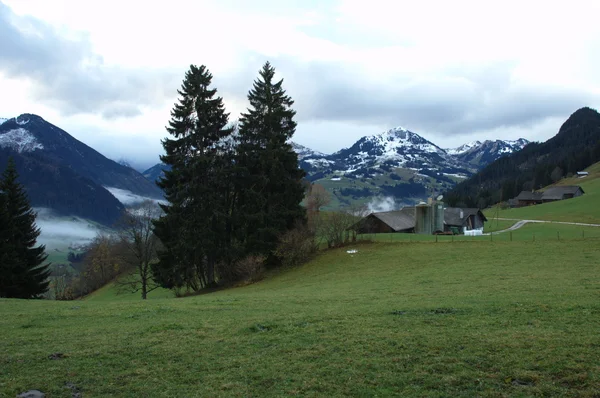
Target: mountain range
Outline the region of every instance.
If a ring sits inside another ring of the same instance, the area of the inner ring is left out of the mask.
[[[462,145],[456,148],[444,149],[427,140],[421,136],[402,127],[397,127],[385,132],[361,138],[351,146],[340,150],[332,154],[325,154],[293,142],[291,144],[298,157],[300,166],[307,174],[306,178],[310,181],[325,186],[332,194],[331,208],[367,202],[374,197],[393,198],[395,206],[406,204],[413,204],[424,199],[428,196],[450,189],[458,182],[468,178],[480,169],[499,158],[520,150],[530,142],[525,139],[510,141],[499,140],[477,141]],[[151,180],[159,179],[165,166],[159,163],[142,173]]]
[[[322,185],[332,193],[330,208],[366,203],[375,197],[391,198],[396,206],[418,202],[429,196],[451,189],[459,182],[471,176],[483,167],[501,157],[520,150],[528,144],[528,140],[474,142],[450,149],[443,149],[419,135],[400,126],[380,134],[362,137],[351,146],[330,154],[322,153],[292,142],[293,149],[297,152],[300,166],[306,171],[308,180]],[[147,198],[162,199],[162,193],[154,182],[162,175],[165,165],[158,164],[141,173],[133,169],[125,159],[113,161],[37,115],[24,114],[14,118],[0,119],[0,170],[10,157],[14,158],[23,184],[34,207],[49,208],[63,215],[73,215],[109,225],[118,219],[128,202]]]
[[[124,208],[123,204],[116,198],[114,193],[129,192],[140,197],[162,198],[162,193],[157,186],[132,168],[118,164],[73,137],[63,130],[36,115],[30,114],[23,114],[17,117],[6,119],[0,119],[0,170],[4,168],[10,156],[14,159],[20,176],[20,182],[25,186],[32,206],[49,208],[63,215],[73,215],[89,219],[104,224],[111,224],[119,218]]]

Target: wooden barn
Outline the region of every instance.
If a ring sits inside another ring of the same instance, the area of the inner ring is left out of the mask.
[[[516,198],[518,208],[519,207],[523,207],[532,205],[541,204],[542,202],[542,193],[533,191],[522,191]]]
[[[543,192],[542,196],[542,200],[544,203],[568,199],[581,196],[585,193],[582,188],[578,186],[556,186],[549,188]]]
[[[385,212],[371,213],[356,224],[352,229],[356,229],[357,233],[393,233],[395,232],[410,233],[414,232],[415,224],[415,207],[406,207],[400,210]]]

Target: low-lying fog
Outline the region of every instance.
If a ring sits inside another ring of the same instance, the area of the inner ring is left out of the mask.
[[[69,247],[79,247],[85,245],[91,241],[101,229],[98,226],[78,217],[64,216],[56,215],[51,209],[43,208],[33,208],[37,212],[36,225],[41,229],[41,233],[36,243],[46,245],[46,249],[65,249]]]
[[[109,232],[109,230],[79,217],[58,215],[48,208],[33,208],[37,213],[36,224],[41,229],[41,233],[38,239],[38,244],[44,244],[48,250],[58,249],[64,250],[70,247],[75,248],[84,246],[92,241],[99,231]],[[147,200],[151,200],[154,202],[165,202],[137,195],[127,190],[109,187],[105,187],[114,196],[127,207],[133,207]]]

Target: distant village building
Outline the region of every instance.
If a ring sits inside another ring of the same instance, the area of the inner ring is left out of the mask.
[[[553,186],[542,192],[523,191],[515,198],[508,201],[511,206],[516,203],[516,207],[521,207],[556,201],[568,199],[581,196],[585,193],[580,186]]]
[[[589,172],[583,171],[578,171],[577,174],[578,177],[581,178],[585,177],[589,175]]]
[[[419,233],[428,234],[442,231],[439,229],[433,230],[430,228],[417,227],[417,207],[404,207],[402,210],[395,211],[372,213],[367,216],[352,227],[359,233]],[[474,230],[483,230],[484,223],[487,219],[480,209],[474,208],[453,208],[449,207],[443,209],[443,227],[435,227],[442,228],[444,232],[462,232]],[[437,224],[434,220],[434,225]]]

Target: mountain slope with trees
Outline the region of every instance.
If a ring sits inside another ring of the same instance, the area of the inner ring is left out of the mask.
[[[600,114],[595,110],[588,107],[584,107],[574,112],[563,124],[555,136],[543,143],[531,143],[521,150],[510,155],[499,159],[489,165],[470,178],[458,184],[446,194],[445,199],[450,205],[477,207],[483,208],[501,201],[515,197],[522,190],[529,190],[538,189],[558,180],[564,176],[575,173],[600,160]]]

